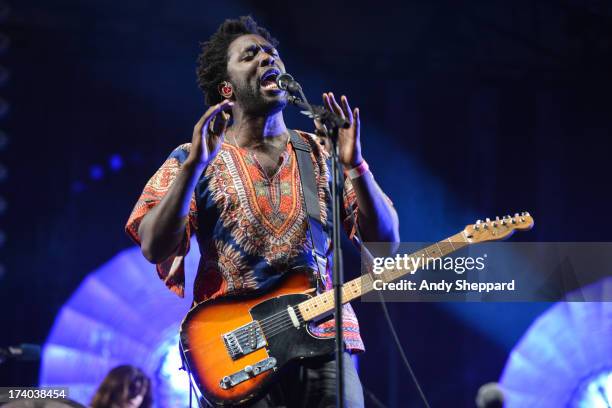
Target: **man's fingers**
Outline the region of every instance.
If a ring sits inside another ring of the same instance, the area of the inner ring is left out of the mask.
[[[323,99],[325,107],[325,108],[331,112],[333,112],[333,110],[330,101],[329,95],[326,93],[323,94]]]
[[[221,111],[215,116],[210,123],[210,128],[209,126],[210,131],[214,134],[219,134],[224,132],[226,128],[230,118],[229,114],[223,111]]]
[[[334,112],[339,115],[343,117],[344,117],[344,114],[340,106],[336,101],[334,96],[331,92],[328,94],[330,99],[330,103],[332,107]]]
[[[355,108],[353,111],[354,122],[356,131],[356,139],[358,143],[360,140],[360,115],[359,108]]]
[[[199,134],[201,134],[202,128],[204,123],[206,119],[206,114],[205,112],[194,126],[194,133]]]
[[[211,120],[218,114],[223,111],[227,111],[231,109],[234,103],[227,99],[222,102],[209,108],[204,115],[205,120],[204,118],[203,129],[209,126]]]
[[[348,100],[344,94],[341,98],[342,108],[344,114],[350,125],[352,125],[353,121],[353,114],[349,105]]]

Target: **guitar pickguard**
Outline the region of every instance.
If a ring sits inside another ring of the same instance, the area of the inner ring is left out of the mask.
[[[292,307],[295,313],[299,313],[294,306],[310,297],[306,294],[291,294],[276,297],[255,305],[250,311],[252,317],[259,322],[266,338],[267,344],[266,348],[270,357],[274,357],[280,367],[292,360],[329,355],[333,353],[335,340],[318,338],[312,335],[308,330],[308,324],[303,321],[301,315],[295,315],[300,324],[296,327],[294,320],[288,311],[288,307]]]

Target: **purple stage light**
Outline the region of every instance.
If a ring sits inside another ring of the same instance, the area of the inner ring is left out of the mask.
[[[188,289],[185,298],[181,299],[169,291],[158,277],[154,267],[145,260],[138,248],[133,248],[121,252],[105,264],[89,274],[59,312],[43,350],[40,377],[40,386],[70,386],[70,398],[84,404],[89,403],[97,387],[108,372],[117,365],[129,364],[139,367],[152,378],[156,407],[187,406],[189,386],[185,372],[179,370],[178,333],[180,323],[191,306],[191,293]],[[195,240],[186,259],[187,273],[196,271],[199,254]],[[191,289],[193,279],[188,279],[186,287]]]
[[[90,178],[93,180],[101,180],[104,176],[104,170],[101,166],[97,165],[92,165],[89,170]]]
[[[122,157],[118,154],[114,154],[110,156],[109,161],[109,166],[112,171],[116,172],[120,170],[123,166],[123,161]]]
[[[534,322],[510,354],[500,381],[506,397],[506,408],[524,407],[553,408],[561,407],[576,408],[608,408],[612,402],[612,302],[562,302],[554,305]],[[580,290],[584,297],[591,299],[609,299],[612,292],[612,278],[607,278]]]

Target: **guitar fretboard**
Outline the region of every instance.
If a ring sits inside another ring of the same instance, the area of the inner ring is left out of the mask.
[[[418,257],[425,261],[428,259],[435,259],[445,256],[470,244],[462,231],[444,240],[429,246],[409,255],[408,258],[408,265],[414,265],[409,259],[414,259],[416,263]],[[333,289],[303,302],[297,306],[301,314],[305,321],[311,320],[328,313],[334,309],[334,298]],[[370,272],[358,278],[352,280],[344,284],[341,290],[342,296],[342,304],[347,303],[373,290],[373,286],[374,280]],[[382,280],[386,282],[391,282],[413,271],[409,267],[401,269],[393,268],[387,269],[382,273],[376,276],[376,280]]]

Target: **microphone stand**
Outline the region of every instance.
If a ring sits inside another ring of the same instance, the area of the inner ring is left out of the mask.
[[[333,226],[332,239],[332,246],[334,250],[332,262],[332,282],[334,294],[334,301],[335,309],[334,313],[335,323],[335,353],[337,380],[336,378],[336,407],[344,408],[344,370],[343,359],[344,347],[342,321],[342,314],[343,306],[341,294],[342,286],[344,282],[340,230],[343,181],[339,159],[338,132],[340,128],[349,128],[349,123],[344,118],[327,110],[322,106],[312,105],[308,102],[301,88],[297,87],[298,96],[288,95],[288,101],[302,109],[301,113],[322,123],[325,136],[330,139],[332,147],[331,152],[331,164],[332,184],[331,188],[332,202],[332,222]]]

